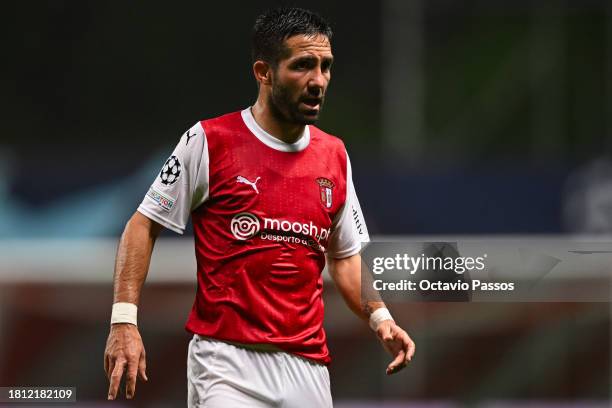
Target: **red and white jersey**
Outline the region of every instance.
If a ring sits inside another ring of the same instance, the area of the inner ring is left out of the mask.
[[[198,275],[198,291],[186,327],[191,332],[217,339],[247,344],[270,344],[286,351],[326,364],[330,361],[323,324],[322,277],[326,256],[344,258],[358,253],[369,237],[352,181],[350,164],[343,142],[313,126],[306,126],[303,134],[294,144],[285,143],[264,131],[256,122],[248,109],[197,123],[182,136],[175,150],[165,163],[138,209],[144,215],[174,231],[182,233],[191,214],[194,229]]]

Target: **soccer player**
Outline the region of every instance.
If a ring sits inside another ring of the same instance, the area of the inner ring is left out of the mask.
[[[361,302],[361,244],[370,240],[352,181],[350,164],[343,142],[313,126],[319,116],[330,79],[333,58],[330,42],[333,32],[325,20],[312,12],[296,8],[282,8],[269,11],[257,18],[253,33],[253,72],[259,88],[256,104],[241,111],[196,123],[181,138],[124,230],[118,250],[114,280],[114,301],[105,356],[105,370],[110,381],[108,399],[115,399],[122,376],[126,373],[126,398],[134,397],[137,375],[147,382],[144,346],[136,324],[137,305],[155,241],[163,226],[181,234],[191,215],[195,237],[198,291],[185,328],[194,334],[188,350],[188,405],[192,407],[332,407],[329,376],[326,366],[330,361],[323,324],[322,271],[327,259],[331,275],[349,307],[370,325],[393,359],[386,369],[389,375],[403,368],[415,353],[414,344],[406,332],[396,324],[382,302]]]

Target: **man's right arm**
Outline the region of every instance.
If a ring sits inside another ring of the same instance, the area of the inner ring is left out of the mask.
[[[155,241],[163,227],[137,211],[128,222],[122,235],[117,252],[114,279],[114,305],[119,303],[135,308],[139,303],[141,289],[147,274]],[[137,375],[147,382],[145,352],[142,340],[136,325],[131,323],[112,323],[104,356],[104,365],[107,376],[110,382],[108,393],[108,399],[115,399],[117,395],[122,376],[126,371],[126,398],[130,399],[134,397]]]
[[[144,346],[136,324],[136,313],[142,287],[147,274],[155,241],[163,227],[178,233],[183,233],[191,212],[208,199],[208,152],[206,139],[202,125],[199,121],[183,134],[171,155],[165,162],[160,172],[154,180],[137,211],[128,222],[121,238],[117,254],[114,278],[114,298],[112,322],[104,357],[104,367],[110,383],[108,393],[108,399],[116,399],[122,376],[126,373],[126,398],[133,398],[135,390],[137,375],[147,381],[145,370],[146,366]]]

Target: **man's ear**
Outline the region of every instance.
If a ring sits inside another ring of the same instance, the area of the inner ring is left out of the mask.
[[[270,65],[262,60],[257,60],[253,65],[253,71],[256,81],[262,85],[270,85],[272,80],[271,75],[272,77],[272,69]]]

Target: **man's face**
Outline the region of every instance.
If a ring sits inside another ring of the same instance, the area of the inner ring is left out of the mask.
[[[326,90],[330,80],[333,57],[329,40],[326,36],[322,35],[313,36],[298,35],[288,38],[285,42],[288,56],[280,60],[277,67],[273,71],[271,93],[269,99],[273,114],[282,121],[304,125],[313,124],[318,120],[323,103]]]

